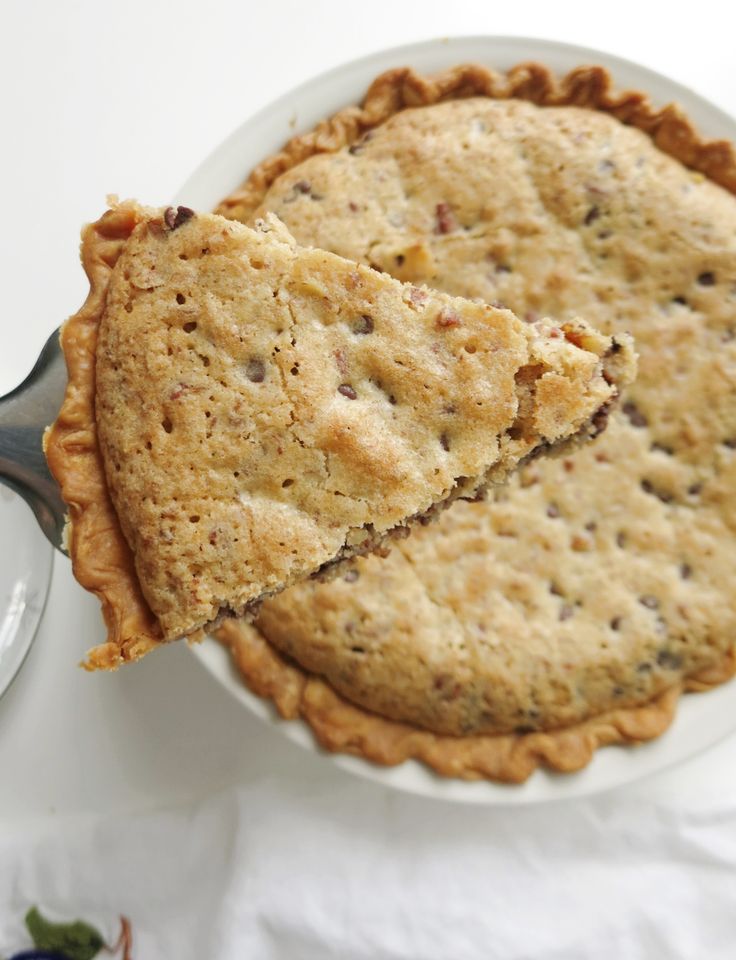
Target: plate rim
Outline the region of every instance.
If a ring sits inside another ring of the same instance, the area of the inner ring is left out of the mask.
[[[13,493],[13,500],[8,501],[18,505],[31,534],[37,541],[37,547],[31,549],[34,553],[34,569],[36,569],[40,558],[44,558],[45,569],[41,575],[40,586],[41,601],[39,607],[33,614],[35,618],[25,640],[25,645],[5,680],[0,679],[0,701],[7,693],[17,680],[35,642],[48,604],[53,576],[55,557],[55,550],[42,534],[30,509],[21,497],[9,487],[3,487]]]

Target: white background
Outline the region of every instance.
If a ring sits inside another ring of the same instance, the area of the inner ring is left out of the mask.
[[[249,114],[308,77],[344,61],[387,46],[449,34],[527,34],[601,48],[652,67],[693,88],[733,114],[736,110],[733,26],[720,4],[493,2],[346,2],[263,0],[259,3],[211,1],[15,2],[0,4],[0,170],[2,178],[0,394],[22,380],[48,334],[82,302],[86,286],[77,256],[79,225],[99,215],[108,192],[164,204],[209,151]],[[346,789],[347,776],[325,759],[307,755],[230,702],[181,644],[110,676],[86,675],[74,665],[103,632],[97,602],[74,584],[67,561],[58,557],[47,612],[33,650],[18,680],[0,703],[0,826],[13,830],[32,817],[62,823],[62,815],[101,812],[121,813],[201,798],[229,785],[274,782],[299,813],[298,797],[326,789],[333,797]],[[626,789],[625,803],[669,802],[679,808],[736,807],[736,738],[681,767]],[[358,784],[366,800],[388,810],[397,804],[405,820],[436,822],[438,805],[410,798],[392,798],[381,787]]]

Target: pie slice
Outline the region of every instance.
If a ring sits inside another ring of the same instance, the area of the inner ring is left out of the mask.
[[[48,459],[71,510],[71,552],[80,581],[102,595],[110,626],[110,646],[92,655],[92,665],[111,665],[140,656],[154,643],[194,635],[228,615],[249,615],[268,596],[357,555],[383,550],[387,542],[458,498],[476,499],[524,460],[562,442],[598,435],[621,386],[632,380],[633,350],[627,337],[603,337],[581,321],[524,323],[509,311],[412,286],[322,250],[300,247],[273,216],[253,228],[186,208],[154,210],[127,203],[114,209],[85,231],[83,253],[93,287],[93,299],[67,327],[63,343],[72,369],[69,400],[47,442]],[[70,406],[91,381],[94,365],[94,421],[83,425],[105,473],[94,484],[96,498],[109,497],[132,558],[142,598],[152,614],[142,624],[120,592],[118,570],[111,586],[90,581],[89,567],[117,568],[127,548],[108,542],[117,529],[108,515],[102,544],[98,524],[78,534],[80,515],[101,505],[80,503],[74,491],[78,423],[70,423]],[[77,327],[96,334],[85,346],[87,366],[77,367]]]

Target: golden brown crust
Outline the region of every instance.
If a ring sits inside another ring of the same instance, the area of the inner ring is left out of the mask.
[[[659,693],[648,704],[614,710],[562,730],[540,733],[462,737],[439,736],[380,717],[341,698],[329,685],[281,656],[255,629],[227,625],[224,636],[249,686],[262,696],[273,697],[283,716],[302,716],[325,748],[355,753],[377,762],[396,763],[413,755],[445,775],[521,781],[540,763],[559,770],[578,769],[589,761],[595,748],[607,743],[638,742],[659,735],[670,723],[680,690],[705,690],[730,678],[734,672],[733,649],[716,664]],[[514,97],[547,106],[571,105],[600,110],[647,133],[660,150],[736,193],[736,154],[730,142],[703,140],[677,105],[656,109],[645,94],[635,92],[615,93],[608,73],[600,67],[580,68],[558,80],[540,64],[521,64],[504,76],[478,66],[460,66],[433,78],[420,77],[408,68],[390,71],[375,80],[361,107],[350,107],[322,123],[312,132],[292,139],[281,152],[260,164],[240,189],[221,203],[219,211],[246,221],[281,174],[317,153],[338,151],[402,109],[470,96]]]
[[[531,62],[517,65],[504,74],[473,64],[460,65],[433,76],[422,76],[409,67],[389,70],[373,80],[361,106],[349,106],[322,122],[313,131],[293,137],[280,152],[266,159],[255,168],[241,187],[222,201],[215,212],[245,222],[259,205],[268,189],[281,174],[317,153],[336,151],[405,108],[429,105],[449,100],[482,95],[496,99],[519,98],[543,106],[579,106],[601,111],[648,134],[659,149],[734,193],[736,189],[736,151],[729,141],[703,139],[678,105],[672,103],[657,109],[646,94],[635,91],[616,92],[609,71],[599,66],[578,67],[560,78],[542,64]]]
[[[95,381],[95,357],[99,325],[112,269],[137,222],[133,207],[121,207],[109,211],[99,220],[84,228],[81,249],[82,262],[90,284],[90,292],[82,308],[63,325],[61,340],[68,370],[68,383],[63,404],[56,422],[47,431],[44,447],[50,469],[60,485],[63,498],[70,510],[69,550],[76,580],[99,597],[108,631],[108,641],[92,649],[84,666],[90,669],[114,669],[124,661],[137,659],[160,643],[160,628],[141,593],[130,550],[124,538],[109,495],[98,443],[94,411]]]
[[[442,776],[467,780],[488,779],[521,784],[540,766],[563,772],[573,772],[587,765],[598,747],[615,744],[637,744],[660,736],[671,723],[683,685],[674,685],[643,706],[614,710],[563,730],[537,733],[456,737],[434,734],[400,722],[388,720],[348,702],[320,678],[308,673],[279,654],[254,627],[231,620],[222,625],[216,636],[228,648],[247,686],[257,695],[273,700],[282,719],[303,719],[310,726],[319,745],[330,752],[354,754],[378,764],[392,766],[409,759],[418,759]],[[687,680],[684,690],[704,691],[731,678],[736,670],[736,661],[732,652],[720,665],[698,679]]]

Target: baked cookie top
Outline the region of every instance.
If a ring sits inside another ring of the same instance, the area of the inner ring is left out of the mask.
[[[224,218],[185,209],[149,210],[131,206],[131,228],[111,269],[99,322],[95,367],[95,419],[109,494],[132,554],[140,587],[166,641],[194,633],[226,613],[247,614],[263,597],[346,558],[381,547],[386,537],[408,532],[408,525],[458,497],[476,497],[524,459],[564,440],[598,434],[620,385],[633,379],[633,352],[628,339],[602,337],[581,321],[524,323],[507,310],[408,285],[324,251],[299,247],[274,217],[252,229]]]
[[[608,334],[631,330],[640,353],[639,374],[604,438],[573,458],[529,464],[487,504],[463,504],[404,544],[382,564],[360,560],[346,579],[329,585],[301,584],[265,605],[257,626],[268,641],[355,703],[386,717],[451,735],[558,729],[625,706],[644,704],[685,680],[705,676],[729,657],[736,632],[732,579],[736,556],[736,200],[728,192],[659,150],[647,135],[602,112],[570,106],[541,107],[520,100],[473,97],[402,111],[360,138],[297,163],[263,191],[255,216],[274,210],[301,243],[317,245],[418,283],[508,306],[521,317],[583,315]],[[257,179],[225,209],[251,215]],[[677,148],[700,157],[690,129]]]

